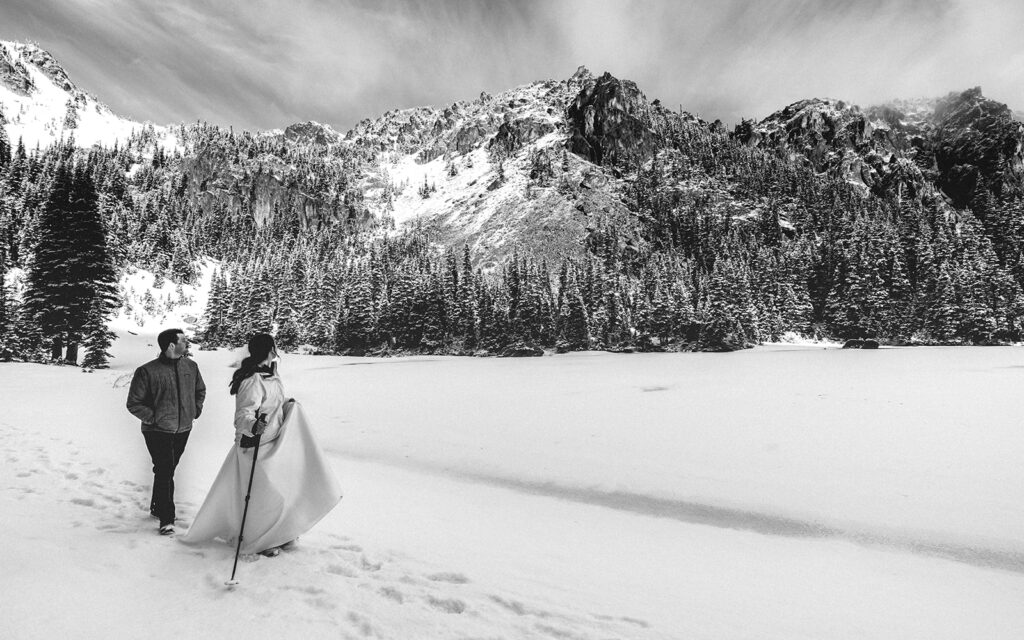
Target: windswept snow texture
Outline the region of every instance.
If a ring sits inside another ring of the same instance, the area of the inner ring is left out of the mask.
[[[147,512],[151,471],[137,423],[122,408],[133,368],[155,354],[155,330],[147,324],[143,334],[118,340],[112,369],[85,374],[72,367],[0,364],[0,392],[8,402],[0,423],[0,507],[7,541],[0,592],[0,638],[221,637],[456,638],[954,638],[1019,639],[1024,628],[1024,431],[1020,427],[1024,351],[1019,348],[921,348],[868,351],[778,345],[730,354],[573,354],[517,360],[428,357],[377,359],[285,355],[281,367],[288,393],[303,402],[346,493],[344,500],[289,553],[239,564],[240,587],[227,592],[233,549],[226,546],[188,547],[159,536]],[[231,398],[226,392],[233,352],[196,352],[211,394],[175,478],[182,525],[189,524],[233,439]]]

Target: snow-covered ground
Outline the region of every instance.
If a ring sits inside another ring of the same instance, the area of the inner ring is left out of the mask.
[[[281,366],[288,393],[303,402],[346,492],[342,503],[291,552],[239,566],[240,588],[225,590],[234,550],[223,545],[195,548],[158,536],[146,510],[151,472],[137,422],[122,409],[132,368],[154,355],[156,326],[126,335],[114,345],[113,369],[86,374],[72,367],[0,364],[0,390],[7,408],[0,420],[0,508],[6,540],[0,589],[0,638],[220,637],[541,638],[1021,638],[1024,631],[1024,433],[1019,424],[1024,353],[1018,348],[921,348],[862,351],[779,345],[731,354],[573,354],[522,360],[425,357],[374,359],[285,355]],[[177,474],[177,497],[184,524],[190,522],[232,441],[231,399],[226,392],[233,352],[196,352],[211,392]]]
[[[208,301],[213,273],[218,266],[217,262],[211,259],[197,261],[194,266],[199,276],[195,285],[183,284],[157,277],[154,273],[145,269],[131,268],[122,273],[117,286],[123,303],[109,324],[112,329],[121,333],[148,333],[154,335],[164,328],[181,328],[191,332],[195,330]]]

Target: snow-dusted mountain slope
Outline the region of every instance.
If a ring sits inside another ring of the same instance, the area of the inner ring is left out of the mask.
[[[937,201],[940,209],[965,208],[980,189],[1001,197],[1024,194],[1024,126],[1007,106],[984,97],[978,88],[932,100],[901,101],[864,109],[840,100],[800,100],[758,122],[744,122],[730,134],[721,126],[648,100],[636,83],[580,68],[567,79],[539,81],[498,93],[439,107],[420,107],[389,111],[342,134],[327,125],[311,121],[253,134],[204,124],[165,129],[120,118],[73,83],[54,58],[33,44],[0,44],[0,106],[10,143],[45,144],[73,134],[78,145],[112,142],[149,128],[143,154],[151,153],[152,141],[182,151],[167,167],[185,186],[181,190],[205,216],[250,216],[260,226],[282,215],[306,228],[341,223],[357,227],[424,227],[440,245],[457,248],[467,244],[480,265],[499,264],[520,246],[545,257],[579,254],[594,228],[634,229],[639,223],[634,186],[641,171],[657,170],[656,196],[683,209],[698,201],[736,220],[755,220],[767,205],[765,197],[743,183],[736,164],[763,164],[775,155],[819,173],[843,176],[863,193],[883,198]],[[800,203],[779,204],[782,232],[793,232],[786,210]],[[628,230],[618,239],[631,246],[639,241]],[[744,155],[732,147],[737,141],[755,149]]]
[[[122,143],[134,134],[149,128],[155,138],[168,150],[177,146],[176,136],[169,128],[138,122],[119,116],[92,95],[77,86],[53,56],[38,46],[30,43],[0,41],[0,118],[13,147],[20,138],[26,147],[46,146],[62,139],[74,138],[76,145],[85,147],[97,144],[112,146],[118,139]]]

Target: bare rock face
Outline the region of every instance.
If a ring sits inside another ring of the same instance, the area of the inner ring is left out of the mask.
[[[510,114],[505,114],[508,116],[498,128],[497,132],[489,144],[501,147],[506,154],[512,154],[527,145],[554,131],[556,126],[549,120],[527,115],[519,118],[512,118]]]
[[[952,199],[954,206],[965,206],[970,200],[977,186],[985,187],[996,195],[1020,194],[1024,185],[1024,124],[1014,119],[1012,111],[1006,105],[985,98],[978,86],[958,94],[954,93],[939,101],[932,118],[934,125],[930,141],[939,175],[939,183],[944,192]]]
[[[343,222],[357,226],[368,223],[370,215],[359,203],[359,199],[343,191],[320,188],[302,183],[300,171],[275,155],[263,154],[255,158],[242,160],[236,157],[228,146],[212,143],[200,149],[193,156],[183,159],[183,172],[187,175],[190,193],[196,204],[207,212],[220,211],[230,216],[251,216],[258,225],[266,224],[285,211],[298,213],[299,223],[303,228],[317,228],[330,222]]]
[[[472,122],[460,128],[454,138],[452,150],[460,154],[468,153],[478,147],[489,133],[487,129],[480,122]]]
[[[337,143],[341,140],[341,135],[330,127],[313,121],[308,121],[303,123],[297,123],[289,126],[285,129],[284,134],[285,139],[294,142],[303,142],[320,145],[325,145]]]
[[[905,114],[893,108],[875,108],[866,112],[855,105],[833,100],[810,99],[793,103],[758,123],[744,121],[734,129],[733,137],[748,145],[772,150],[791,161],[801,163],[818,172],[833,172],[879,195],[898,193],[902,196],[916,197],[925,195],[927,181],[921,171],[929,169],[916,164],[917,151],[912,142],[912,137],[921,133],[918,127],[907,125]]]
[[[0,83],[15,93],[24,96],[28,96],[36,88],[27,70],[24,65],[17,59],[10,56],[5,47],[0,47]]]
[[[936,100],[901,101],[865,109],[839,101],[813,99],[796,102],[758,122],[745,121],[736,127],[732,136],[747,145],[773,150],[791,161],[800,162],[819,172],[832,172],[878,195],[920,199],[938,191],[955,207],[965,208],[979,186],[996,194],[1020,193],[1024,182],[1024,126],[1005,105],[986,99],[977,88]]]
[[[36,66],[58,87],[65,91],[72,92],[78,91],[77,87],[72,82],[63,68],[52,55],[48,52],[32,45],[28,45],[25,54],[29,62]]]
[[[651,107],[643,94],[632,81],[617,79],[606,73],[596,80],[590,79],[583,82],[583,86],[565,113],[571,131],[569,145],[572,152],[597,165],[627,164],[644,161],[653,156],[658,146],[657,137],[650,128],[651,119]]]

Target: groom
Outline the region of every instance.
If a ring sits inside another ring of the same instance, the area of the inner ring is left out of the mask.
[[[206,388],[196,363],[187,357],[188,340],[181,329],[168,329],[158,335],[159,357],[139,367],[134,373],[126,404],[128,411],[141,420],[143,435],[153,463],[154,480],[150,513],[159,519],[159,532],[163,535],[174,534],[175,511],[173,474],[187,443],[193,423],[201,414],[206,393]]]

